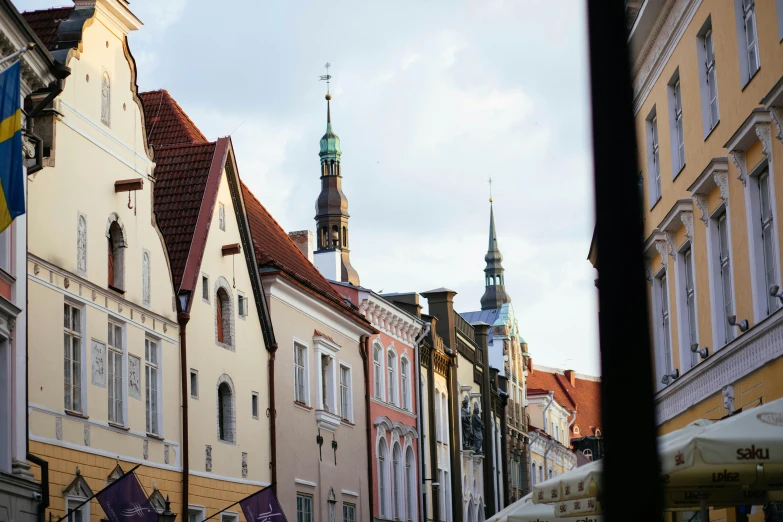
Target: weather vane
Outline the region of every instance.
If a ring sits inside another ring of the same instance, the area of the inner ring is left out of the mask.
[[[491,175],[488,180],[490,192],[490,196],[489,201],[491,203],[493,202],[492,193],[492,180]]]
[[[325,75],[321,75],[320,74],[319,81],[326,81],[327,83],[327,93],[331,92],[330,91],[330,81],[332,77],[329,73],[329,69],[331,65],[328,61],[325,65],[326,70],[326,74]]]

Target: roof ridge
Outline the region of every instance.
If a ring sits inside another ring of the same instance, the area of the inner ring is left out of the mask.
[[[68,6],[53,6],[48,8],[42,9],[36,9],[27,11],[23,11],[19,14],[29,14],[45,12],[59,10],[70,10],[75,8],[75,5]]]

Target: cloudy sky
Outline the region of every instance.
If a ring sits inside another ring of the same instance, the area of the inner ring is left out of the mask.
[[[457,311],[476,310],[484,290],[483,269],[488,237],[488,178],[492,176],[498,238],[510,292],[521,330],[536,363],[598,374],[595,274],[586,259],[593,222],[585,14],[581,2],[568,2],[554,10],[546,2],[501,0],[275,2],[259,0],[132,0],[131,9],[146,25],[129,37],[141,91],[166,88],[210,139],[233,134],[241,176],[286,230],[314,229],[314,203],[319,191],[318,141],[325,130],[325,85],[317,81],[326,61],[331,62],[333,127],[342,140],[344,189],[350,204],[353,264],[365,286],[386,292],[425,291],[439,286],[455,289]],[[20,11],[70,4],[70,0],[14,0]]]

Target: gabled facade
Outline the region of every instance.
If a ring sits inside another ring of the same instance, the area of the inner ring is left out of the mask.
[[[371,427],[370,455],[373,471],[374,520],[395,520],[420,521],[420,502],[418,396],[419,385],[418,358],[418,340],[424,325],[421,319],[408,313],[369,289],[341,283],[332,283],[338,293],[357,305],[360,311],[379,332],[369,338],[370,351],[367,368],[370,383],[369,408]]]
[[[147,123],[147,132],[155,142],[156,170],[155,213],[168,249],[179,320],[183,333],[180,364],[183,370],[180,391],[187,408],[182,411],[187,424],[187,473],[183,486],[189,520],[202,520],[231,503],[273,483],[274,460],[270,412],[274,409],[269,387],[269,351],[274,339],[262,294],[235,155],[230,137],[209,143],[166,91],[142,94],[146,114],[153,115]],[[239,508],[222,513],[221,521],[245,519]]]
[[[147,146],[142,106],[137,93],[135,64],[128,47],[127,34],[142,25],[122,0],[86,0],[73,7],[23,14],[58,62],[72,69],[61,94],[48,108],[39,131],[49,153],[48,166],[36,173],[29,183],[27,278],[29,291],[29,450],[49,462],[49,516],[58,517],[106,484],[119,459],[124,470],[142,463],[136,474],[150,491],[154,481],[172,500],[172,510],[181,512],[182,427],[179,388],[179,335],[168,256],[152,208],[156,182],[152,152]],[[96,500],[82,507],[76,517],[103,516]]]

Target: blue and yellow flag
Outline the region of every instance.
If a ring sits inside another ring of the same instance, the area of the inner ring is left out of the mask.
[[[20,85],[20,62],[18,61],[0,74],[0,232],[6,229],[17,216],[25,213],[24,180],[22,138],[22,119]]]

